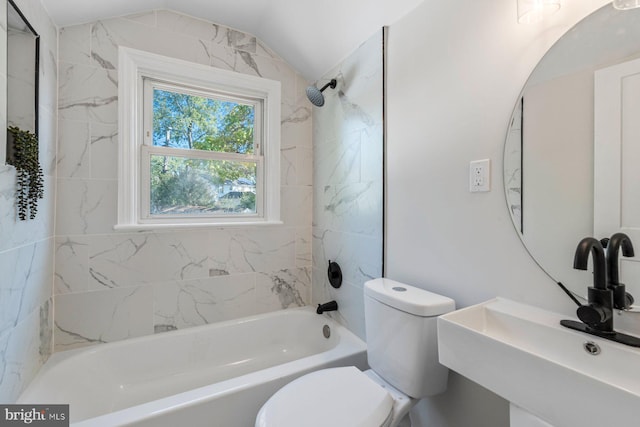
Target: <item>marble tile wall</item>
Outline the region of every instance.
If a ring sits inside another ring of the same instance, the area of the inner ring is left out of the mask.
[[[0,162],[0,388],[0,403],[14,402],[52,352],[52,280],[53,276],[55,175],[57,92],[57,29],[51,21],[39,0],[16,0],[16,4],[41,37],[40,52],[40,125],[39,129],[40,159],[45,174],[45,199],[40,201],[36,220],[20,221],[16,218],[15,202],[15,169]],[[0,3],[0,54],[3,62],[0,69],[5,70],[4,59],[6,55],[6,0]],[[6,127],[6,116],[4,108],[6,97],[5,92],[0,103],[3,107],[0,116],[2,127]],[[0,79],[6,84],[4,71]]]
[[[324,107],[313,109],[314,186],[313,237],[313,304],[336,299],[340,310],[331,314],[364,339],[363,285],[365,280],[382,276],[383,244],[383,59],[382,55],[383,37],[381,29],[340,64],[325,75],[317,84],[324,84],[332,78],[337,78],[338,84],[335,90],[327,89],[324,93],[326,99]],[[343,273],[342,288],[333,289],[328,282],[327,269],[329,260],[339,262]]]
[[[58,188],[55,249],[55,351],[144,335],[308,304],[311,300],[312,180],[312,131],[311,108],[303,94],[307,83],[298,73],[252,35],[169,11],[155,11],[64,28],[59,32],[59,100],[57,180]],[[117,48],[124,46],[247,74],[278,80],[282,83],[281,195],[284,226],[130,233],[114,232],[116,213],[118,127],[117,118]]]

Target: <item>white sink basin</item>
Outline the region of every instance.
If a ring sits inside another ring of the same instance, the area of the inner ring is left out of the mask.
[[[439,360],[442,364],[510,401],[556,427],[638,425],[640,417],[640,350],[559,326],[560,320],[570,317],[500,298],[444,315],[438,319]],[[585,343],[595,343],[600,349],[599,355],[590,354],[584,347]]]

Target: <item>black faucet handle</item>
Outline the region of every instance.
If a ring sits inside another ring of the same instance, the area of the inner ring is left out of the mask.
[[[626,288],[624,284],[620,283],[610,283],[609,287],[613,292],[613,298],[614,308],[621,310],[627,310],[633,305],[634,301],[634,297],[630,293],[626,292]]]
[[[592,327],[596,328],[606,322],[610,316],[610,313],[607,313],[607,310],[603,307],[591,305],[583,305],[577,309],[577,315],[580,320],[584,323]]]
[[[588,287],[588,304],[578,308],[576,313],[581,320],[592,328],[602,332],[613,332],[613,313],[614,303],[613,298],[614,292],[610,289],[600,289],[593,287]]]
[[[626,292],[625,293],[625,305],[624,309],[627,310],[631,308],[631,307],[634,303],[634,298],[630,293]]]
[[[336,289],[341,287],[343,277],[341,269],[338,263],[334,261],[329,260],[328,270],[327,272],[329,281],[332,287],[336,288]]]

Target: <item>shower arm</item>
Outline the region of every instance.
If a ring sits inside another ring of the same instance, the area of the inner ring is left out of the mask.
[[[319,91],[322,92],[328,87],[330,87],[333,89],[335,89],[337,84],[337,80],[336,79],[332,79],[332,80],[323,86]]]

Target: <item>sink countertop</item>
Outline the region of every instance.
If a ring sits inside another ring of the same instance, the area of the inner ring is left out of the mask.
[[[557,427],[620,425],[633,425],[637,422],[640,403],[640,349],[634,348],[562,327],[559,321],[571,317],[497,297],[492,300],[443,315],[438,320],[439,362]],[[582,346],[589,341],[599,345],[601,352],[597,355],[589,354]]]

